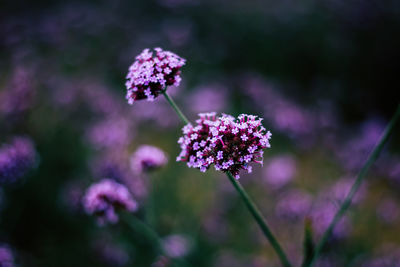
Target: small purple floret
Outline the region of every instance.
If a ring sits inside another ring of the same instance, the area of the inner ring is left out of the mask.
[[[161,149],[154,146],[146,145],[141,145],[133,154],[131,160],[131,167],[134,172],[145,172],[160,168],[168,163],[168,159],[166,155]]]

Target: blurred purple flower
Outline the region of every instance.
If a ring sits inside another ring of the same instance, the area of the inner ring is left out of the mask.
[[[34,146],[33,142],[28,138],[24,137],[14,137],[11,143],[7,144],[3,144],[0,148],[0,183],[12,183],[23,177],[28,171],[35,167],[38,161],[38,157],[36,152]]]
[[[0,246],[0,266],[3,267],[12,267],[15,265],[14,262],[14,256],[12,251],[9,247],[9,246],[3,244],[1,245]]]
[[[117,214],[117,210],[125,210],[131,212],[137,211],[138,207],[137,202],[133,199],[129,191],[125,186],[114,181],[109,179],[104,179],[99,182],[91,185],[87,190],[83,199],[83,204],[87,213],[96,216],[100,225],[103,225],[107,223],[117,223],[119,219]]]
[[[190,252],[192,245],[191,240],[187,237],[183,235],[179,234],[173,234],[163,238],[162,243],[163,249],[166,255],[171,258],[179,258],[184,257]]]
[[[181,80],[180,74],[180,70],[183,65],[185,65],[185,60],[173,53],[168,51],[164,51],[160,48],[155,48],[155,55],[153,58],[153,53],[148,49],[143,50],[141,54],[137,56],[135,62],[130,66],[126,81],[127,93],[126,97],[129,104],[133,104],[134,101],[145,99],[152,101],[158,96],[165,87],[173,85],[178,86]]]
[[[275,210],[276,210],[276,214],[280,217],[291,219],[291,220],[296,219],[305,215],[309,212],[312,204],[312,198],[308,193],[297,190],[293,190],[284,194],[278,201]]]
[[[141,145],[133,154],[131,158],[131,167],[133,171],[137,173],[146,172],[156,169],[160,168],[167,164],[168,161],[167,156],[164,151],[154,146],[146,145]]]
[[[282,187],[289,183],[294,177],[296,173],[296,161],[294,157],[289,155],[283,155],[269,158],[266,164],[264,171],[264,177],[266,182],[273,188],[277,189]]]

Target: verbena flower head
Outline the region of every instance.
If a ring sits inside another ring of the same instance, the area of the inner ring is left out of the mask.
[[[144,172],[153,170],[161,167],[167,164],[168,160],[166,154],[160,149],[154,146],[146,145],[141,145],[133,154],[131,160],[131,167],[134,172]]]
[[[185,59],[181,58],[172,52],[164,51],[160,48],[155,48],[153,52],[148,49],[144,49],[142,53],[136,57],[135,62],[130,66],[126,81],[127,93],[126,97],[129,104],[133,104],[134,101],[145,99],[152,101],[158,96],[165,87],[173,85],[178,86],[181,80],[180,73],[181,73],[180,69],[185,63]]]
[[[30,139],[23,137],[15,137],[10,144],[4,144],[0,149],[0,183],[12,183],[23,177],[26,173],[34,167],[37,162],[37,155],[33,143]]]
[[[97,216],[99,224],[103,225],[108,222],[109,223],[116,223],[119,219],[117,214],[117,210],[125,210],[131,212],[138,210],[138,205],[136,201],[132,198],[131,194],[125,186],[114,181],[109,179],[104,179],[98,183],[91,185],[87,190],[83,199],[83,204],[85,209],[88,214]]]
[[[271,147],[269,141],[272,134],[263,127],[261,123],[262,119],[252,115],[241,114],[237,118],[224,114],[220,117],[216,117],[216,112],[199,114],[200,118],[196,122],[196,126],[189,124],[183,127],[183,136],[178,141],[182,150],[176,161],[185,161],[189,167],[197,168],[204,173],[213,163],[214,169],[232,173],[238,180],[240,170],[244,169],[251,173],[252,169],[251,162],[262,164],[263,153],[263,149]]]

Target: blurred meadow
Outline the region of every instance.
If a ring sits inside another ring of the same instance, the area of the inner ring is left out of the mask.
[[[254,166],[252,174],[242,174],[240,181],[257,204],[294,265],[301,266],[305,218],[311,219],[314,240],[318,241],[394,112],[400,98],[398,79],[400,67],[400,2],[395,0],[379,1],[310,0],[300,1],[219,0],[79,1],[4,1],[0,1],[0,150],[17,136],[29,139],[36,150],[34,167],[17,181],[1,183],[0,188],[0,266],[173,266],[169,258],[180,258],[186,266],[241,267],[280,266],[276,255],[225,176],[213,170],[202,173],[175,160],[180,151],[177,141],[183,125],[162,96],[153,102],[139,101],[129,106],[126,100],[125,76],[136,56],[145,48],[161,47],[186,59],[180,87],[172,87],[167,90],[193,122],[199,112],[213,111],[235,115],[246,113],[262,116],[264,126],[272,132],[271,149],[265,150],[263,166]],[[350,210],[336,227],[316,266],[400,266],[400,127],[398,127],[359,191]],[[162,239],[169,257],[156,255],[150,244],[121,223],[101,227],[82,208],[82,196],[89,185],[104,178],[113,179],[127,186],[139,205],[136,217],[149,223]],[[167,154],[168,162],[164,167],[149,173],[136,172],[131,166],[131,155],[143,144],[159,147]],[[1,263],[2,246],[12,252],[14,265]]]

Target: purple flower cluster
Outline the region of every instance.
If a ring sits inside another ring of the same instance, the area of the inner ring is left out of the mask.
[[[164,51],[160,48],[155,48],[155,57],[149,49],[144,49],[142,53],[136,57],[135,62],[130,66],[126,81],[127,93],[126,97],[129,104],[133,104],[134,101],[145,99],[152,101],[156,98],[165,87],[173,85],[178,86],[181,80],[180,74],[180,70],[183,65],[185,65],[185,60],[173,53],[168,51]]]
[[[213,163],[216,170],[220,170],[224,172],[229,172],[238,179],[240,170],[244,169],[251,173],[252,169],[249,163],[254,162],[262,164],[263,153],[262,149],[271,147],[269,141],[272,134],[263,127],[261,123],[262,119],[257,118],[257,116],[243,114],[239,115],[237,119],[229,115],[224,114],[220,117],[216,117],[216,112],[210,113],[199,113],[200,118],[196,121],[197,125],[188,124],[182,128],[184,136],[178,140],[182,150],[176,161],[185,161],[189,167],[197,168],[204,173]]]
[[[156,147],[148,145],[141,145],[133,154],[131,160],[131,167],[134,172],[144,172],[149,171],[160,168],[165,165],[168,161],[166,154],[160,149]]]
[[[102,225],[108,222],[111,223],[116,223],[119,219],[117,214],[117,210],[125,210],[131,212],[138,210],[138,205],[136,201],[132,198],[131,194],[125,186],[114,181],[109,179],[104,179],[98,183],[91,185],[87,190],[83,199],[83,204],[85,209],[88,214],[92,214],[97,216],[99,224]]]
[[[31,169],[34,167],[37,161],[37,155],[33,143],[30,139],[23,137],[15,137],[10,144],[4,144],[0,149],[0,183],[10,183],[15,182],[22,177]]]

